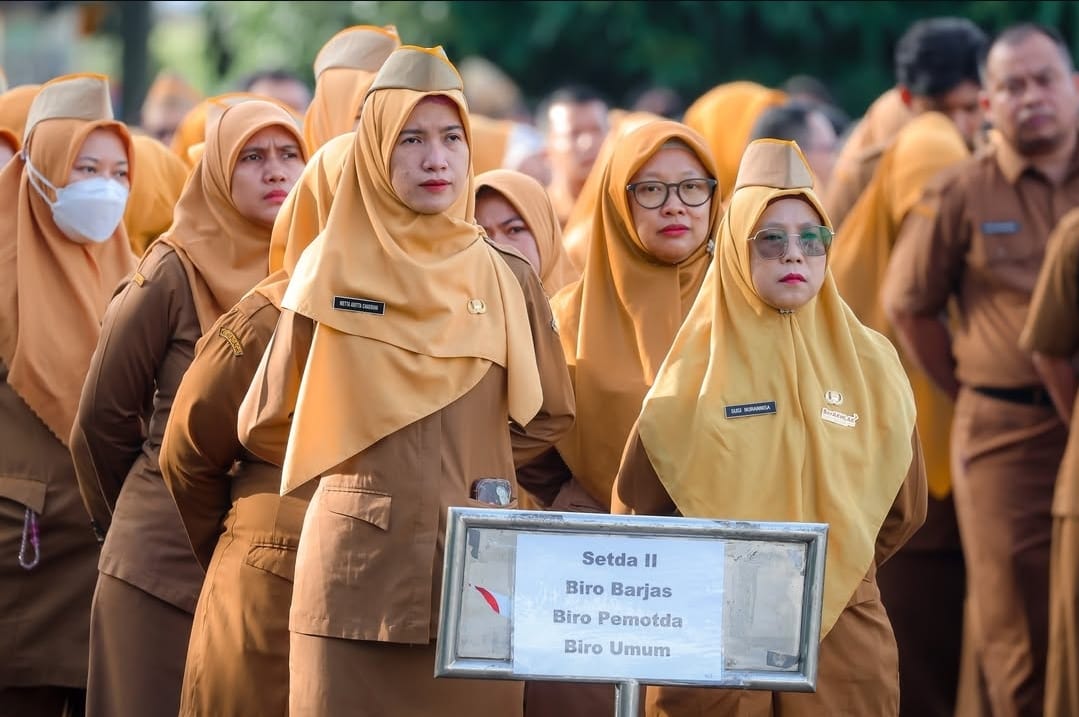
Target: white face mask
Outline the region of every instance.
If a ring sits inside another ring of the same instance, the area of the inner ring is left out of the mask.
[[[115,180],[100,177],[74,182],[65,187],[57,188],[34,167],[27,158],[26,165],[30,173],[30,182],[38,193],[50,206],[55,224],[70,240],[80,243],[102,243],[113,235],[123,217],[128,197],[128,189]],[[50,201],[42,185],[52,190],[56,196],[56,201]]]

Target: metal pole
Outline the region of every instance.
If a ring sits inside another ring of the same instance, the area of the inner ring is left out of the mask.
[[[628,680],[616,684],[616,704],[615,717],[638,717],[640,710],[640,683],[635,680]]]

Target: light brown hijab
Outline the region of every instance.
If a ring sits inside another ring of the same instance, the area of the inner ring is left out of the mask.
[[[0,173],[0,241],[0,357],[9,368],[8,383],[63,444],[67,445],[90,359],[98,341],[101,319],[117,284],[135,266],[122,222],[106,242],[82,244],[69,240],[54,223],[50,207],[31,184],[22,153],[11,160]],[[122,123],[113,121],[107,81],[104,76],[81,74],[58,77],[42,86],[32,104],[26,126],[23,150],[35,168],[57,187],[67,186],[70,172],[86,137],[95,129],[106,128],[116,133],[128,148],[129,176],[133,176],[134,162],[129,133]]]
[[[711,202],[708,238],[678,266],[659,263],[649,256],[636,232],[626,187],[633,176],[667,141],[680,140],[692,150],[710,175],[715,177],[715,165],[703,138],[684,124],[661,119],[643,125],[621,137],[604,166],[596,216],[593,221],[587,261],[582,278],[559,292],[551,301],[576,392],[577,418],[573,429],[557,448],[576,479],[603,505],[609,505],[611,490],[628,435],[639,413],[643,399],[699,289],[709,263],[708,239],[715,236],[721,211],[717,191]]]
[[[306,156],[300,131],[291,115],[278,105],[260,100],[249,100],[225,108],[208,126],[205,153],[196,165],[176,206],[173,226],[158,240],[173,247],[184,265],[194,300],[201,328],[204,332],[226,311],[266,275],[271,229],[254,223],[239,212],[231,197],[232,174],[241,149],[254,134],[270,126],[280,126],[294,135],[306,161]]]
[[[325,229],[302,254],[281,306],[318,322],[300,388],[283,468],[283,492],[291,491],[393,432],[441,409],[471,390],[495,363],[507,369],[509,414],[524,426],[538,411],[542,397],[524,297],[514,275],[474,222],[474,188],[471,174],[457,201],[442,214],[419,215],[398,198],[390,180],[389,163],[401,131],[419,101],[434,94],[450,98],[457,106],[466,135],[470,138],[468,116],[458,73],[442,50],[403,46],[389,57],[372,84]],[[340,310],[363,303],[382,307],[380,312]],[[363,365],[361,373],[348,368],[349,382],[340,382],[342,368]]]
[[[516,209],[536,240],[540,264],[537,272],[547,296],[552,296],[565,286],[580,277],[572,265],[562,245],[562,237],[557,216],[544,187],[534,178],[514,170],[496,169],[481,174],[476,177],[477,192],[486,187],[499,193]]]
[[[172,225],[173,211],[188,177],[188,167],[161,142],[151,136],[135,134],[132,139],[134,153],[140,169],[137,180],[132,182],[129,198],[123,220],[132,250],[136,256],[141,256],[152,241]]]
[[[395,26],[360,25],[347,28],[337,33],[323,46],[314,62],[315,89],[312,101],[307,109],[303,124],[304,135],[310,151],[314,152],[333,137],[352,131],[355,126],[360,107],[375,75],[385,60],[401,43]]]

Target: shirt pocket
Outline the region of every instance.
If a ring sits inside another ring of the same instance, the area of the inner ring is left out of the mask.
[[[975,229],[972,253],[975,259],[985,266],[995,268],[1000,268],[1018,263],[1025,263],[1037,254],[1039,250],[1032,238],[1022,231],[1019,222],[1000,221],[998,222],[984,222]]]
[[[321,501],[326,511],[337,515],[347,517],[365,522],[384,531],[388,531],[390,527],[392,498],[390,494],[367,488],[336,486],[334,487],[324,487]]]
[[[290,582],[294,579],[296,559],[296,546],[266,541],[260,541],[252,544],[248,551],[244,561],[246,565],[272,574]]]
[[[0,498],[11,500],[29,508],[39,515],[44,512],[47,488],[46,483],[35,478],[9,475],[0,475]]]

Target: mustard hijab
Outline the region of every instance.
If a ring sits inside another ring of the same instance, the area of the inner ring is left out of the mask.
[[[132,182],[128,201],[123,219],[132,251],[137,256],[141,256],[152,241],[172,225],[173,211],[187,180],[188,168],[170,149],[152,136],[135,134],[132,139],[134,153],[140,168],[137,180]]]
[[[486,187],[499,193],[516,209],[536,240],[540,263],[537,273],[548,296],[552,295],[579,277],[579,273],[574,269],[562,245],[562,237],[557,216],[544,187],[536,179],[517,171],[505,169],[495,169],[476,176],[476,193]]]
[[[21,149],[26,120],[32,103],[40,88],[40,85],[22,85],[8,90],[0,94],[0,136],[7,140],[14,152]]]
[[[679,265],[664,264],[651,259],[637,234],[625,188],[633,176],[667,141],[680,140],[692,150],[712,177],[716,168],[702,137],[684,125],[668,120],[658,120],[641,126],[623,136],[614,147],[603,172],[596,216],[592,223],[589,253],[581,279],[563,289],[551,301],[576,395],[577,416],[573,429],[556,447],[577,480],[600,503],[607,506],[623,450],[644,397],[698,291],[709,263],[708,239]],[[709,238],[714,236],[722,209],[714,195],[710,208]]]
[[[748,81],[735,81],[716,86],[692,103],[685,113],[683,122],[696,130],[704,137],[715,159],[718,170],[716,177],[720,182],[719,190],[725,204],[729,199],[742,155],[757,119],[769,108],[783,104],[787,99],[786,93]]]
[[[347,28],[337,33],[322,47],[314,62],[315,88],[312,100],[306,111],[303,126],[304,136],[310,151],[314,152],[333,137],[353,131],[361,105],[375,75],[385,60],[401,43],[395,26],[389,25],[384,27],[360,25]]]
[[[266,258],[272,230],[255,223],[241,214],[234,204],[231,193],[233,172],[241,150],[251,137],[266,127],[280,126],[292,134],[306,162],[306,154],[300,132],[291,115],[279,105],[261,100],[249,100],[226,107],[210,123],[207,130],[206,151],[195,166],[176,207],[174,225],[158,240],[174,248],[184,267],[192,293],[201,329],[205,331],[266,275]]]
[[[397,195],[390,181],[389,162],[401,131],[416,105],[427,96],[446,96],[457,105],[466,136],[471,140],[460,76],[440,48],[402,46],[389,57],[371,86],[325,229],[301,255],[281,306],[317,322],[295,409],[283,469],[283,492],[287,493],[398,430],[445,407],[474,387],[494,363],[507,368],[509,416],[523,426],[538,412],[542,396],[523,292],[514,275],[474,222],[474,187],[471,173],[456,202],[442,214],[417,215]]]
[[[100,323],[116,286],[135,266],[122,222],[105,242],[83,244],[69,240],[56,225],[49,206],[31,184],[24,156],[18,154],[0,172],[0,259],[0,358],[9,367],[8,383],[61,442],[67,446],[86,373],[100,334]],[[107,79],[102,75],[79,74],[59,77],[41,86],[27,117],[23,150],[35,168],[57,187],[67,186],[70,171],[86,138],[96,129],[105,128],[117,134],[127,148],[130,178],[135,177],[129,131],[122,123],[113,121]]]
[[[817,522],[829,523],[821,638],[831,629],[873,560],[877,534],[911,466],[915,411],[912,391],[894,348],[883,336],[865,327],[841,299],[829,272],[817,297],[792,313],[782,313],[761,301],[751,280],[749,235],[769,203],[783,197],[801,197],[813,206],[827,225],[828,218],[812,187],[812,175],[797,144],[773,140],[757,140],[747,148],[734,194],[720,229],[715,262],[645,401],[638,426],[642,443],[663,485],[684,515],[735,520]],[[726,419],[726,407],[775,401],[775,414]],[[855,416],[852,427],[825,420],[825,410],[834,418]]]

